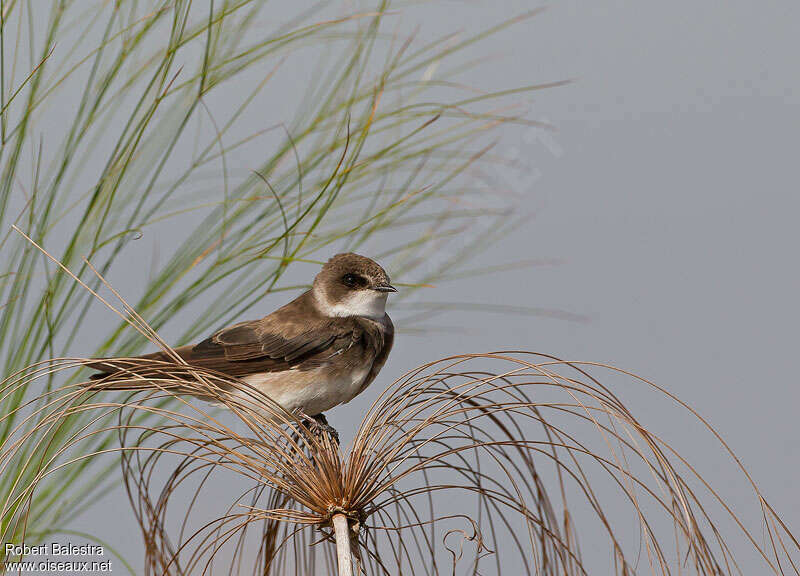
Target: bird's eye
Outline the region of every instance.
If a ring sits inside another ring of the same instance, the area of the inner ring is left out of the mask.
[[[352,287],[356,286],[358,280],[355,274],[347,274],[343,276],[343,281],[347,286]]]

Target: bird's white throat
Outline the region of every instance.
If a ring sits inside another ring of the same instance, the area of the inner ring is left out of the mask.
[[[331,302],[322,291],[314,290],[314,296],[320,312],[329,317],[351,317],[356,316],[379,320],[384,317],[387,294],[368,289],[354,292],[337,302]]]

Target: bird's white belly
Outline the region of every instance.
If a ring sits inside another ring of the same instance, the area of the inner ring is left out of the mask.
[[[326,411],[340,404],[348,402],[357,394],[369,372],[370,365],[345,373],[338,371],[334,377],[329,369],[324,367],[306,371],[292,370],[281,372],[263,373],[246,376],[243,380],[269,397],[289,412],[301,411],[310,417]]]

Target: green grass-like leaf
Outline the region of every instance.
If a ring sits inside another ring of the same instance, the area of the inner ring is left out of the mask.
[[[444,38],[424,45],[391,31],[388,1],[330,19],[318,19],[311,10],[276,26],[263,3],[246,0],[199,3],[184,1],[43,4],[18,0],[3,2],[1,69],[0,221],[5,232],[14,223],[93,290],[102,290],[89,262],[104,276],[125,263],[131,241],[168,225],[181,236],[152,271],[133,306],[155,330],[182,326],[176,345],[187,342],[239,317],[272,292],[303,289],[286,278],[297,263],[320,262],[340,249],[364,250],[380,239],[381,259],[396,277],[408,284],[407,298],[516,224],[501,198],[466,187],[460,175],[475,162],[487,162],[487,134],[504,122],[525,122],[501,110],[508,98],[546,86],[515,87],[493,93],[453,97],[463,65],[453,57],[483,38],[521,20],[516,18],[469,39]],[[97,305],[96,297],[50,264],[21,235],[4,233],[0,241],[0,356],[5,377],[37,362],[79,350],[82,355],[131,355],[141,352],[149,341],[120,319],[98,342],[88,339],[83,327]],[[77,412],[48,430],[35,416],[48,397],[24,385],[0,399],[0,445],[15,431],[36,430],[34,438],[18,451],[20,466],[0,477],[0,497],[5,498],[19,485],[30,485],[40,463],[89,423],[89,415]],[[87,458],[57,481],[40,481],[28,515],[27,532],[43,540],[110,488],[113,478],[108,467]],[[298,55],[311,53],[319,65],[291,116],[268,122],[257,106],[260,96]],[[229,160],[256,148],[260,161],[244,170]],[[91,452],[101,452],[117,440],[112,432],[93,436]],[[432,271],[420,265],[431,252],[450,255]],[[469,196],[494,209],[466,209],[455,201]],[[191,303],[212,301],[202,315],[190,314]],[[209,102],[222,95],[235,104],[214,107]],[[50,374],[44,392],[56,385]],[[142,424],[155,417],[142,413]]]

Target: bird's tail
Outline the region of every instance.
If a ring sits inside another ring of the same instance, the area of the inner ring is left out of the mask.
[[[198,372],[206,372],[201,369],[180,362],[162,351],[136,357],[101,358],[88,361],[85,366],[98,372],[89,376],[86,387],[93,390],[134,391],[147,391],[159,389],[178,394],[189,394],[202,397],[197,391],[202,388],[196,385]]]
[[[200,400],[218,405],[228,405],[232,402],[240,406],[257,407],[262,419],[274,419],[280,410],[274,405],[269,403],[263,393],[236,378],[214,370],[186,362],[192,360],[186,349],[179,348],[175,350],[180,359],[162,352],[137,357],[101,358],[85,361],[84,366],[97,371],[82,385],[87,389],[95,392],[110,391],[145,392],[163,392],[169,395],[191,396]]]

